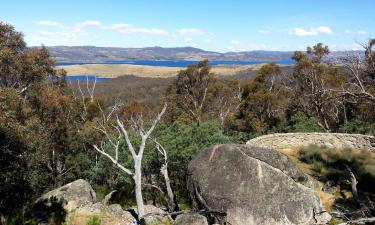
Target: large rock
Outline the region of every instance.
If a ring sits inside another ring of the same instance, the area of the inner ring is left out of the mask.
[[[174,225],[208,225],[207,218],[199,214],[193,213],[190,214],[186,214],[178,215],[176,218]]]
[[[86,225],[91,218],[95,216],[100,220],[101,224],[106,225],[136,225],[137,223],[135,219],[129,212],[122,209],[120,205],[116,204],[111,205],[107,206],[100,203],[93,204],[89,204],[82,207],[76,209],[68,213],[66,220],[67,224],[82,225]]]
[[[193,207],[197,209],[204,209],[225,214],[224,218],[218,218],[226,221],[232,225],[285,225],[296,224],[300,225],[313,223],[320,224],[327,222],[330,218],[329,214],[324,212],[319,196],[314,190],[314,183],[312,179],[297,168],[295,164],[284,155],[276,151],[270,149],[253,147],[245,145],[222,145],[211,147],[200,152],[188,165],[188,179],[189,191],[193,201]]]
[[[362,149],[371,151],[375,151],[375,140],[374,136],[368,135],[357,134],[337,133],[318,133],[278,133],[260,136],[253,139],[249,140],[246,144],[259,147],[271,148],[276,149],[293,148],[306,146],[314,144],[320,146],[325,146],[329,148],[336,148],[341,149],[345,148],[358,149]]]
[[[120,205],[116,204],[107,206],[106,204],[96,202],[97,201],[95,192],[87,181],[80,179],[66,185],[51,191],[45,194],[37,200],[33,208],[33,215],[40,224],[47,223],[48,221],[49,214],[53,213],[64,217],[67,224],[82,225],[86,225],[90,218],[97,217],[101,222],[101,224],[110,225],[116,225],[120,224],[129,225],[136,225],[137,223],[134,217],[129,212],[122,209]],[[62,206],[56,207],[58,203]]]
[[[173,225],[173,221],[171,217],[167,215],[165,215],[166,213],[165,211],[155,206],[151,205],[146,205],[144,206],[145,216],[145,224],[148,225]]]
[[[58,200],[62,199],[67,203],[63,207],[68,210],[72,210],[91,203],[91,204],[96,202],[96,195],[90,184],[86,180],[80,179],[66,185],[51,191],[45,194],[36,201],[38,202],[45,201],[52,197],[56,197]]]

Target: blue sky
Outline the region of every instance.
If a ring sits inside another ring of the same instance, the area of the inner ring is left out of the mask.
[[[374,0],[265,0],[261,1],[239,0],[199,0],[180,1],[176,0],[101,0],[66,0],[62,1],[42,0],[0,0],[0,20],[13,24],[19,30],[23,32],[28,45],[87,45],[121,47],[142,47],[151,46],[174,47],[191,46],[204,49],[224,52],[229,51],[262,50],[294,50],[303,49],[307,46],[320,42],[327,44],[334,50],[360,49],[356,42],[363,42],[375,36],[375,25]]]

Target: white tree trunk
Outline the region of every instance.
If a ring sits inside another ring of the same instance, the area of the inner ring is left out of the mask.
[[[137,207],[138,215],[139,219],[142,219],[145,213],[144,210],[144,205],[142,193],[142,181],[141,162],[142,158],[138,157],[135,160],[134,158],[135,164],[134,163],[135,169],[134,178],[135,186],[135,190]]]
[[[169,175],[167,165],[168,164],[164,164],[161,168],[161,174],[163,175],[167,191],[167,196],[168,196],[167,200],[168,202],[168,206],[169,212],[173,212],[174,211],[176,207],[175,203],[174,194],[171,187]]]

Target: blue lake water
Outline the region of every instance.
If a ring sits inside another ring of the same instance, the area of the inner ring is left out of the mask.
[[[126,64],[139,65],[155,66],[178,67],[185,67],[189,65],[197,63],[199,61],[179,60],[135,60],[133,61],[110,61],[100,62],[99,64]],[[210,65],[251,65],[256,64],[267,63],[270,61],[232,61],[217,60],[213,61],[210,61]],[[94,64],[98,64],[97,63],[83,62],[57,62],[56,65],[58,66],[75,65]],[[276,63],[284,65],[290,65],[294,64],[294,60],[280,60],[282,61],[277,61]]]
[[[112,78],[108,78],[98,77],[94,75],[80,75],[74,76],[74,75],[72,76],[66,76],[66,80],[67,79],[71,81],[78,81],[76,80],[83,81],[87,81],[85,80],[94,81],[96,79],[98,81],[102,81],[109,80]]]
[[[106,78],[100,77],[93,75],[73,75],[69,76],[66,76],[66,79],[69,81],[87,81],[87,80],[91,81],[95,81],[95,78],[98,82],[103,81],[109,80],[112,78]],[[54,80],[54,78],[49,78],[49,80]]]

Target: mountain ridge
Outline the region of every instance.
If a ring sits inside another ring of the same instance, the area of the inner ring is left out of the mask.
[[[200,60],[204,59],[213,60],[240,61],[253,61],[268,62],[275,61],[290,60],[294,52],[295,51],[272,51],[262,50],[242,51],[236,52],[232,51],[223,53],[212,51],[207,51],[199,48],[189,47],[176,47],[166,48],[158,46],[139,48],[104,47],[90,46],[47,46],[51,55],[56,61],[65,62],[98,62],[136,60]],[[347,53],[352,51],[338,51],[330,53],[330,57],[337,58],[343,56]]]

